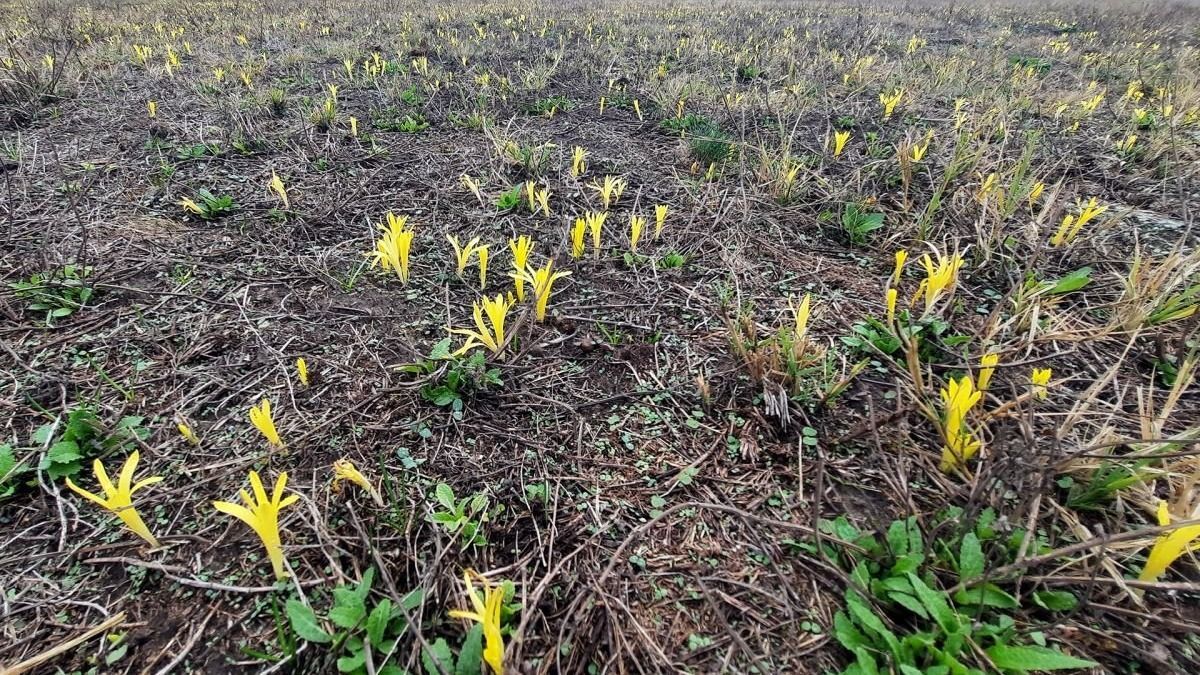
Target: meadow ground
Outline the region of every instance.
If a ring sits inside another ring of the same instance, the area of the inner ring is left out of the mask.
[[[411,2],[2,1],[0,59],[0,211],[0,672],[89,673],[752,673],[1197,672],[1200,667],[1200,586],[1193,544],[1200,540],[1200,400],[1196,387],[1200,286],[1195,215],[1200,204],[1200,11],[1172,3]]]

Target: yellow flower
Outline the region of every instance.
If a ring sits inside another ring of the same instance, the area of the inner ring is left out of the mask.
[[[200,440],[188,424],[181,420],[177,422],[177,428],[183,438],[190,444],[194,446],[200,446]]]
[[[284,445],[276,429],[272,415],[270,401],[264,397],[259,406],[252,406],[249,413],[250,420],[255,428],[259,430],[272,446],[282,448]]]
[[[571,254],[573,258],[578,259],[583,256],[585,247],[584,242],[587,224],[584,218],[576,218],[574,226],[571,232],[572,247]]]
[[[593,249],[595,257],[599,257],[601,241],[602,228],[607,217],[608,212],[601,212],[599,213],[589,213],[585,215],[587,226],[590,231],[593,245]]]
[[[552,193],[547,189],[538,189],[535,194],[535,200],[545,216],[549,217],[551,214],[549,207],[549,199]]]
[[[978,389],[981,391],[987,391],[988,387],[995,368],[999,360],[999,354],[995,353],[989,353],[981,356],[981,363],[978,378]]]
[[[655,206],[655,222],[654,239],[657,241],[665,224],[665,220],[669,213],[669,206],[660,204]]]
[[[306,360],[302,357],[296,358],[296,366],[298,378],[301,384],[306,387],[309,385],[309,381],[308,370]]]
[[[1031,381],[1034,397],[1040,400],[1046,399],[1048,395],[1048,384],[1052,374],[1052,369],[1048,368],[1034,368],[1031,372]]]
[[[376,241],[375,250],[369,254],[372,258],[372,267],[379,264],[384,271],[390,269],[395,270],[403,284],[407,284],[409,277],[409,260],[411,247],[415,232],[407,227],[407,216],[397,216],[389,211],[386,215],[387,226],[377,226],[383,234]]]
[[[1196,540],[1200,538],[1200,524],[1181,527],[1159,535],[1151,550],[1144,567],[1138,577],[1139,581],[1150,582],[1156,581],[1169,568],[1171,564],[1196,544]],[[1171,523],[1167,502],[1159,500],[1156,516],[1160,527],[1168,527]]]
[[[924,144],[915,144],[911,146],[910,158],[915,164],[921,161],[928,150],[931,140],[927,138]]]
[[[904,90],[897,88],[890,94],[879,93],[879,101],[883,107],[883,119],[886,120],[890,118],[895,108],[900,102],[904,95]]]
[[[634,99],[633,104],[634,109],[639,121],[642,121],[643,119],[642,113],[640,107],[640,103],[638,99]]]
[[[456,275],[461,278],[471,258],[475,253],[478,248],[479,237],[472,238],[465,246],[460,246],[458,239],[452,235],[447,235],[447,238],[453,247],[456,259]]]
[[[524,301],[524,279],[519,273],[527,267],[529,255],[533,246],[533,241],[528,235],[521,235],[517,240],[509,239],[509,247],[513,255],[512,260],[514,271],[518,274],[514,275],[517,300]]]
[[[354,116],[349,116],[348,120],[350,124],[351,132],[352,137],[357,138],[358,136],[358,119]]]
[[[898,296],[898,291],[894,288],[888,288],[886,294],[886,300],[887,322],[890,327],[895,322],[895,313]]]
[[[157,109],[157,101],[148,101],[147,106],[148,112],[148,116],[152,119],[156,117]]]
[[[535,317],[538,322],[544,321],[554,281],[572,274],[568,271],[553,271],[553,260],[549,260],[544,267],[535,269],[528,267],[513,275],[519,283],[528,282],[532,285],[535,298]]]
[[[478,257],[479,277],[480,289],[485,288],[488,263],[489,259],[489,249],[487,245],[481,245],[476,247],[476,252]]]
[[[501,588],[489,584],[485,578],[470,570],[465,570],[463,578],[472,607],[472,610],[450,610],[449,617],[474,621],[482,625],[485,644],[483,659],[496,675],[501,675],[505,672],[503,664],[504,646],[501,633],[500,618],[504,593]],[[476,577],[480,580],[484,593],[482,599],[475,589],[471,577]]]
[[[811,295],[806,293],[798,308],[793,303],[791,297],[788,302],[794,316],[794,342],[798,344],[804,342],[806,337],[811,307]]]
[[[199,215],[203,213],[203,209],[194,201],[189,198],[185,197],[179,200],[178,204],[187,211]]]
[[[980,400],[982,393],[974,389],[970,376],[964,376],[957,381],[951,379],[948,388],[939,391],[944,406],[943,423],[943,435],[946,444],[943,448],[940,471],[949,472],[964,465],[981,447],[981,442],[975,439],[965,423],[965,419],[971,408]]]
[[[623,179],[610,175],[606,175],[602,183],[593,183],[592,187],[599,195],[604,209],[609,209],[612,204],[618,201],[627,185]]]
[[[452,333],[465,335],[468,339],[464,345],[455,354],[461,355],[480,345],[487,347],[494,354],[499,354],[505,344],[505,334],[504,330],[507,314],[512,305],[505,298],[501,293],[493,299],[483,296],[482,305],[478,302],[473,303],[473,317],[477,330],[465,329],[452,329]],[[491,325],[490,330],[484,322],[484,313]]]
[[[963,262],[961,255],[956,253],[948,257],[938,252],[936,267],[928,253],[922,257],[922,263],[926,271],[926,279],[922,281],[918,294],[924,293],[925,312],[930,312],[942,295],[952,288],[957,279],[957,273]]]
[[[1108,205],[1098,205],[1096,197],[1092,197],[1086,202],[1077,202],[1078,216],[1066,214],[1055,235],[1051,238],[1050,243],[1053,248],[1072,243],[1087,223],[1108,210]]]
[[[531,213],[536,213],[537,206],[536,197],[536,185],[534,181],[526,181],[525,188],[528,206]]]
[[[897,251],[896,250],[894,267],[891,279],[891,284],[896,285],[899,283],[903,269],[908,257],[908,252],[902,249]]]
[[[1028,203],[1031,209],[1033,207],[1034,203],[1043,193],[1045,188],[1045,184],[1039,181],[1032,186],[1028,196]]]
[[[283,562],[283,553],[279,529],[278,517],[280,511],[298,500],[298,495],[292,494],[284,499],[283,494],[287,479],[286,471],[280,474],[274,486],[272,496],[268,498],[257,471],[249,471],[249,478],[253,492],[253,497],[243,489],[238,494],[245,505],[222,501],[212,501],[213,507],[220,512],[236,517],[246,523],[259,537],[268,554],[277,580],[287,577]]]
[[[159,544],[136,510],[132,503],[133,494],[144,487],[162,481],[163,477],[155,476],[146,478],[136,483],[132,482],[139,459],[139,452],[135,450],[126,460],[119,476],[117,485],[113,485],[99,459],[94,460],[93,471],[105,497],[102,497],[76,486],[68,477],[65,482],[69,488],[81,496],[114,513],[128,529],[139,536],[153,547],[157,548]]]
[[[334,477],[331,483],[331,490],[336,493],[340,491],[342,481],[350,481],[368,493],[378,506],[383,506],[383,500],[381,495],[364,475],[346,458],[335,460],[333,467]]]
[[[285,209],[290,209],[290,203],[284,184],[278,175],[272,169],[272,176],[270,182],[270,187],[280,198],[283,202]]]
[[[630,221],[630,241],[631,251],[636,253],[639,240],[646,223],[646,219],[642,216],[632,215]]]
[[[588,153],[586,149],[580,146],[575,146],[573,150],[572,157],[571,175],[576,178],[586,172],[587,167],[586,160]]]
[[[835,158],[840,156],[851,136],[851,131],[835,131],[833,137],[834,141],[833,148],[833,155]]]

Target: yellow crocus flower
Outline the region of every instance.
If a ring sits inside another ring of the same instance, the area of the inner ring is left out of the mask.
[[[532,286],[535,299],[535,319],[539,322],[544,321],[554,281],[572,275],[570,271],[553,271],[553,260],[549,260],[544,267],[535,269],[529,266],[512,276],[520,282],[529,282]]]
[[[574,225],[571,232],[571,241],[572,245],[571,254],[573,258],[578,259],[582,257],[584,253],[585,247],[584,241],[587,228],[587,223],[584,218],[576,218]]]
[[[284,183],[273,169],[270,182],[270,187],[279,197],[282,201],[285,209],[290,209],[290,203]]]
[[[1145,582],[1154,582],[1179,558],[1190,549],[1196,546],[1197,541],[1200,537],[1200,523],[1175,529],[1158,536],[1150,552],[1145,565],[1137,580]],[[1167,502],[1159,500],[1156,516],[1160,527],[1166,527],[1172,524]]]
[[[1048,394],[1048,384],[1052,374],[1052,369],[1048,368],[1034,368],[1031,372],[1031,381],[1033,396],[1039,400],[1043,400],[1047,398]]]
[[[384,506],[382,496],[371,483],[357,468],[349,459],[342,458],[335,461],[333,465],[334,476],[330,486],[332,491],[336,493],[340,491],[342,481],[348,481],[356,485],[369,494],[378,506]]]
[[[811,295],[806,293],[798,308],[795,306],[790,298],[788,302],[794,316],[794,332],[793,334],[794,342],[798,344],[804,342],[806,337],[811,308]]]
[[[888,288],[886,294],[886,310],[887,324],[890,326],[894,324],[896,307],[898,298],[898,291],[894,288]]]
[[[527,267],[529,256],[533,246],[533,241],[528,235],[522,235],[515,240],[510,239],[508,243],[513,256],[512,261],[514,269],[518,274],[514,275],[517,300],[524,301],[524,279],[519,273]]]
[[[835,131],[833,137],[833,155],[835,158],[839,157],[851,136],[851,131]]]
[[[654,239],[657,241],[665,224],[665,220],[669,213],[669,207],[666,205],[660,204],[655,206],[655,222]]]
[[[585,172],[587,167],[586,160],[588,153],[586,149],[580,146],[575,146],[573,150],[572,157],[571,175],[577,178]]]
[[[298,378],[302,386],[308,387],[309,383],[309,378],[307,364],[306,360],[302,357],[296,359],[296,366]]]
[[[503,675],[505,671],[503,664],[504,646],[501,632],[500,619],[504,593],[498,586],[493,586],[483,577],[470,570],[465,570],[463,578],[472,607],[472,610],[452,610],[448,613],[450,617],[476,622],[482,625],[485,644],[483,652],[483,659],[496,675]],[[483,597],[475,590],[471,576],[477,577],[483,586]]]
[[[162,476],[152,476],[133,484],[133,478],[139,459],[139,452],[135,450],[127,459],[124,464],[116,485],[112,483],[99,459],[94,460],[93,469],[96,479],[104,493],[104,498],[75,485],[68,476],[65,480],[67,487],[82,497],[91,501],[115,514],[129,530],[136,534],[156,549],[160,545],[136,510],[132,503],[133,494],[146,486],[163,481]]]
[[[466,342],[455,354],[461,355],[480,345],[487,347],[494,354],[499,354],[505,346],[505,323],[508,312],[512,305],[502,294],[497,294],[494,299],[484,296],[481,303],[473,303],[473,317],[477,330],[465,329],[452,329],[451,333],[464,335],[468,338]],[[490,330],[484,321],[485,313],[491,326]]]
[[[981,391],[987,391],[990,381],[999,360],[999,354],[995,353],[988,353],[981,356],[978,378],[978,389]]]
[[[642,216],[632,215],[630,219],[630,242],[631,252],[637,253],[637,246],[646,223],[646,219]]]
[[[981,448],[981,442],[975,438],[965,422],[966,416],[974,405],[980,400],[982,392],[975,390],[969,374],[956,381],[951,379],[947,388],[940,391],[940,396],[943,403],[943,432],[945,444],[939,469],[945,473],[961,467]]]
[[[908,251],[902,249],[895,252],[895,260],[893,272],[891,278],[891,284],[896,285],[899,283],[903,269],[908,257]]]
[[[268,498],[257,471],[249,471],[249,478],[253,492],[253,497],[243,489],[238,492],[244,505],[230,502],[220,501],[212,502],[213,507],[220,512],[236,517],[248,525],[259,537],[269,557],[276,579],[284,579],[287,575],[284,565],[278,518],[280,511],[299,499],[298,495],[282,496],[287,480],[287,472],[281,473],[277,479],[271,497]]]
[[[260,405],[251,407],[249,414],[249,418],[253,425],[268,441],[273,446],[280,448],[284,445],[277,431],[271,412],[271,405],[269,399],[263,398]]]

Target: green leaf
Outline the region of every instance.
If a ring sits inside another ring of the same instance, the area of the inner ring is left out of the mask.
[[[1035,592],[1033,597],[1036,604],[1045,609],[1053,611],[1068,611],[1075,608],[1078,604],[1078,600],[1074,594],[1068,591],[1056,591],[1049,590]]]
[[[954,597],[955,602],[965,605],[980,605],[1005,609],[1017,608],[1019,604],[1015,597],[991,583],[986,583],[974,587],[958,591]]]
[[[483,632],[481,624],[475,623],[464,638],[455,669],[455,675],[480,675],[482,667],[483,645]]]
[[[445,508],[452,511],[456,510],[456,500],[454,491],[450,486],[444,483],[439,483],[435,489],[435,496],[438,502]]]
[[[336,625],[342,628],[349,629],[356,627],[363,621],[366,616],[365,598],[361,596],[356,588],[342,587],[333,588],[334,606],[330,611],[328,618]]]
[[[308,606],[294,598],[288,600],[286,604],[286,611],[292,630],[301,638],[309,642],[320,643],[330,642],[332,638],[320,625],[314,611]]]
[[[959,563],[959,581],[966,581],[981,576],[985,568],[985,561],[979,539],[974,532],[969,532],[963,537],[960,547],[958,565]]]
[[[1077,658],[1064,654],[1056,649],[1036,646],[1015,646],[999,644],[985,650],[988,657],[997,668],[1004,670],[1027,671],[1042,671],[1089,668],[1099,666],[1096,662]]]
[[[339,657],[336,662],[336,666],[339,672],[344,673],[352,673],[365,667],[365,662],[366,652],[361,646],[358,650],[351,650],[348,655]]]
[[[386,630],[391,618],[392,608],[391,600],[385,597],[379,604],[375,606],[368,616],[366,624],[366,631],[371,644],[378,646],[384,641]]]
[[[879,636],[885,643],[894,656],[898,657],[900,645],[896,637],[866,603],[858,593],[850,591],[846,595],[847,608],[857,623],[869,632]]]
[[[915,614],[924,619],[929,619],[929,615],[921,603],[912,595],[902,592],[891,592],[886,595],[889,599],[904,607]]]
[[[833,625],[835,637],[842,646],[849,651],[853,651],[859,647],[871,644],[867,637],[860,632],[849,617],[843,611],[839,610],[835,613]]]
[[[947,601],[945,593],[932,590],[918,577],[910,572],[908,576],[917,597],[945,633],[950,634],[957,632],[960,626],[957,614],[953,610]]]
[[[447,359],[451,358],[451,353],[450,349],[451,343],[451,339],[446,337],[435,344],[432,348],[429,357],[430,359],[435,360]]]
[[[450,647],[444,638],[439,638],[431,645],[422,651],[422,664],[427,675],[439,675],[454,672],[454,658]]]
[[[73,441],[68,441],[64,440],[52,445],[47,452],[47,458],[50,462],[59,464],[73,462],[82,459],[83,456],[77,443]]]
[[[856,658],[856,663],[861,671],[865,675],[878,675],[879,671],[874,658],[866,648],[860,647],[854,650]]]
[[[1063,277],[1057,280],[1049,282],[1045,282],[1048,289],[1046,293],[1050,295],[1065,294],[1081,289],[1090,283],[1092,268],[1088,267],[1084,267],[1074,271]]]

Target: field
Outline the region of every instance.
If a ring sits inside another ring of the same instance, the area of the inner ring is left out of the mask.
[[[0,673],[841,673],[1200,672],[1200,398],[1195,373],[1200,353],[1200,10],[1190,4],[890,2],[316,2],[0,0],[0,82]]]

